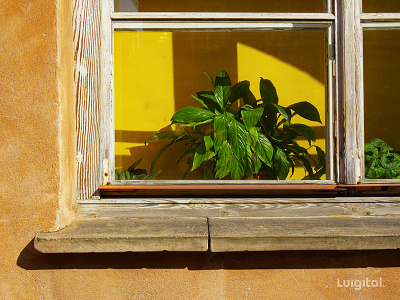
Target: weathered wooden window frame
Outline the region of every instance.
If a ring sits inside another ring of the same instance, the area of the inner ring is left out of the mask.
[[[78,187],[79,192],[78,199],[88,199],[93,196],[97,198],[99,194],[98,187],[108,182],[118,185],[128,184],[114,181],[113,166],[114,157],[113,150],[114,140],[113,119],[112,46],[113,31],[146,26],[171,26],[171,20],[179,20],[182,25],[195,27],[196,22],[208,23],[211,28],[222,21],[231,23],[222,27],[244,25],[244,21],[254,22],[252,28],[258,27],[288,29],[294,25],[317,28],[324,27],[331,46],[327,67],[327,107],[331,108],[327,115],[327,136],[330,142],[327,148],[327,156],[332,157],[328,172],[333,180],[323,182],[350,185],[365,183],[399,183],[399,180],[373,181],[364,178],[364,162],[363,75],[363,46],[362,41],[363,29],[399,28],[400,14],[396,13],[373,14],[362,13],[362,0],[326,2],[327,12],[306,14],[298,13],[126,13],[113,13],[113,1],[104,0],[95,4],[80,0],[76,0],[74,19],[75,27],[76,62],[75,77],[77,88],[77,129],[78,139],[77,146],[78,174],[79,178]],[[108,161],[108,165],[103,163],[105,157]],[[296,182],[286,181],[285,184],[291,184]]]
[[[113,84],[110,80],[113,69],[113,62],[106,58],[112,58],[113,40],[113,30],[127,30],[141,27],[154,28],[176,28],[180,27],[193,29],[200,28],[212,28],[219,29],[223,28],[258,29],[269,30],[276,29],[284,30],[299,29],[321,29],[325,31],[326,39],[326,105],[327,156],[330,162],[327,173],[330,180],[320,181],[302,181],[301,184],[333,184],[337,181],[335,177],[337,173],[334,169],[334,151],[334,130],[333,121],[337,103],[336,90],[337,83],[334,75],[336,66],[333,62],[332,56],[335,46],[334,25],[335,17],[332,13],[332,2],[326,1],[327,13],[294,14],[290,13],[170,13],[113,13],[113,2],[108,3],[104,0],[102,8],[103,12],[102,25],[102,62],[101,66],[102,74],[101,85],[102,105],[100,114],[109,121],[101,123],[102,144],[100,146],[100,157],[106,158],[107,162],[104,166],[104,171],[98,179],[98,183],[106,184],[110,182],[114,185],[131,185],[137,183],[126,181],[115,181],[113,172],[114,164],[114,142],[113,119]],[[166,181],[158,182],[145,182],[140,184],[149,185],[201,184],[197,181],[193,182]],[[284,184],[300,184],[299,181],[293,181],[287,180]],[[201,182],[205,187],[211,183]],[[232,182],[229,184],[245,184],[238,182]],[[173,20],[179,20],[178,24],[171,22]],[[275,181],[269,184],[283,184]],[[214,185],[223,184],[220,182],[213,182]],[[91,192],[83,194],[87,196]]]

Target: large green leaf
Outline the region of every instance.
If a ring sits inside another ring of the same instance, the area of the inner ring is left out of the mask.
[[[272,104],[270,103],[268,103],[264,105],[264,111],[262,119],[261,117],[261,122],[266,133],[270,132],[273,129],[277,122],[277,111],[276,107]]]
[[[248,144],[255,152],[257,141],[258,143],[258,133],[260,129],[259,127],[252,127],[248,132]]]
[[[273,168],[276,172],[278,177],[280,180],[284,180],[287,178],[289,171],[290,163],[284,151],[276,146],[276,149],[273,160],[274,160],[274,164]]]
[[[274,106],[277,110],[282,116],[284,119],[290,123],[291,118],[291,114],[290,110],[277,104],[273,104]]]
[[[210,159],[215,156],[215,153],[212,151],[207,151],[205,146],[204,143],[197,148],[193,159],[192,171],[199,167],[202,163]]]
[[[222,111],[218,104],[216,100],[213,92],[209,91],[202,91],[197,93],[196,92],[197,97],[192,95],[192,97],[202,104],[202,105],[208,109],[213,112],[217,111],[216,110],[221,112]]]
[[[246,110],[242,110],[241,113],[243,120],[247,130],[249,130],[255,126],[260,120],[263,113],[263,108],[258,108],[256,109]]]
[[[242,81],[232,86],[230,98],[228,104],[230,105],[239,99],[248,97],[248,95],[250,83],[249,81]]]
[[[226,71],[221,71],[217,74],[215,82],[214,93],[216,101],[222,109],[228,104],[229,99],[231,95],[231,81]]]
[[[255,97],[251,91],[249,90],[248,89],[244,97],[243,96],[243,100],[244,104],[247,104],[253,106],[251,107],[256,107],[257,105],[257,101]]]
[[[314,130],[310,127],[306,125],[302,124],[291,124],[288,128],[295,131],[297,133],[301,136],[305,137],[309,142],[310,146],[311,145],[311,141],[316,141],[316,135]]]
[[[212,148],[214,144],[213,140],[211,136],[206,135],[203,137],[206,149],[207,150],[211,149]]]
[[[188,106],[190,107],[185,107],[175,112],[171,119],[172,123],[172,124],[177,123],[187,124],[197,122],[204,122],[212,118],[215,114],[212,112],[203,108]]]
[[[245,126],[233,117],[230,117],[229,123],[228,134],[228,139],[232,147],[233,152],[235,157],[240,161],[244,158],[245,158],[246,153],[247,139],[247,132]]]
[[[229,120],[227,116],[223,115],[217,115],[214,120],[214,145],[215,151],[218,151],[222,144],[227,140],[228,136],[228,132]]]
[[[306,101],[302,102],[300,102],[290,105],[288,108],[292,109],[294,112],[306,119],[317,122],[322,123],[319,113],[316,107],[310,103]]]
[[[270,103],[273,104],[278,104],[278,96],[276,90],[276,89],[273,84],[270,80],[261,78],[260,81],[260,92],[263,103],[266,104]]]
[[[261,161],[265,163],[267,166],[272,167],[273,149],[273,147],[270,141],[262,133],[258,133],[258,141],[256,145],[256,151],[257,155]]]
[[[229,174],[231,170],[232,158],[232,150],[231,145],[227,142],[229,141],[225,141],[221,146],[218,152],[217,156],[216,169],[216,173],[215,177],[219,179],[224,177],[228,175]]]
[[[233,156],[232,155],[232,160],[231,173],[232,179],[237,180],[238,180],[242,179],[245,173],[245,170],[243,164],[237,157]]]

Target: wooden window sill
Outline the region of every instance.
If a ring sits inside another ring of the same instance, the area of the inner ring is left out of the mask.
[[[147,219],[85,219],[77,220],[69,226],[56,232],[48,233],[38,233],[35,238],[35,248],[39,251],[45,253],[75,253],[110,252],[205,251],[217,252],[240,251],[313,250],[356,250],[379,249],[400,249],[400,217],[367,216],[369,217],[325,217],[303,218],[183,218],[169,219],[165,218]]]

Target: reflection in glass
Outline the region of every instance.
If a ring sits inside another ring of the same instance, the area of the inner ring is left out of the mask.
[[[366,164],[365,166],[366,178],[380,179],[387,178],[400,178],[400,155],[396,152],[400,150],[400,125],[399,121],[400,109],[400,39],[400,30],[371,30],[364,32],[364,95],[365,117],[365,148]]]
[[[170,1],[160,0],[114,0],[114,10],[117,12],[289,12],[320,13],[324,12],[324,0],[282,0],[278,1],[274,0],[267,0],[263,1],[255,0],[249,0],[245,1],[241,0],[223,0],[219,1],[203,0],[193,0],[189,1],[185,0],[174,0]]]
[[[245,80],[250,80],[250,88],[256,99],[260,99],[259,83],[261,77],[271,80],[278,91],[279,104],[286,107],[296,102],[305,101],[311,102],[319,111],[322,123],[313,122],[294,115],[292,122],[311,126],[316,132],[316,145],[325,150],[325,32],[317,31],[263,31],[203,32],[114,32],[115,76],[115,161],[116,169],[122,170],[127,168],[138,159],[142,158],[141,167],[149,170],[151,162],[155,156],[166,143],[162,141],[144,145],[144,140],[153,133],[162,130],[170,130],[171,117],[175,111],[187,106],[201,106],[191,96],[200,91],[214,89],[202,71],[215,78],[217,72],[223,70],[227,71],[233,84]],[[156,179],[180,179],[187,168],[185,161],[175,165],[178,159],[185,150],[183,145],[167,150],[157,163],[156,168],[163,171]],[[304,171],[300,165],[295,167],[295,174],[288,179],[304,179]],[[198,170],[189,173],[187,179],[202,179],[202,175]],[[299,141],[301,147],[309,148],[306,138]],[[312,148],[309,152],[317,159],[316,149]]]

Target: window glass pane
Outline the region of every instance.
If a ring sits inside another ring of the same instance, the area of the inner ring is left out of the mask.
[[[400,155],[391,149],[400,151],[400,125],[399,121],[400,109],[400,103],[399,99],[400,91],[400,55],[400,30],[371,30],[364,32],[364,68],[365,134],[366,178],[397,178],[400,174]]]
[[[400,1],[392,0],[364,0],[362,5],[363,7],[363,12],[366,13],[393,13],[400,12]]]
[[[145,168],[149,172],[151,162],[157,154],[169,141],[153,141],[144,146],[144,140],[155,132],[174,129],[185,132],[183,128],[175,125],[170,126],[172,116],[175,112],[188,106],[201,107],[202,105],[190,96],[202,91],[215,89],[202,70],[214,78],[218,72],[224,70],[229,74],[232,84],[246,80],[250,81],[250,89],[256,99],[260,99],[260,77],[271,80],[277,91],[280,106],[287,107],[298,102],[309,101],[319,111],[321,123],[305,119],[299,115],[305,115],[309,119],[318,119],[313,109],[303,103],[296,107],[298,114],[293,116],[292,123],[300,124],[285,130],[286,140],[289,132],[294,136],[301,135],[313,138],[308,126],[315,130],[316,140],[313,144],[325,149],[325,38],[324,31],[285,31],[175,32],[115,32],[114,39],[115,73],[114,77],[115,93],[115,162],[117,170],[125,170],[138,159],[143,158],[137,168]],[[155,169],[163,172],[155,179],[181,179],[188,167],[185,159],[176,165],[177,160],[191,146],[190,141],[184,141],[172,146],[166,150],[157,163]],[[283,129],[283,122],[278,124],[282,117],[275,123],[274,137],[282,140],[281,148],[287,151],[289,146],[296,147],[285,143],[280,135]],[[207,123],[197,128],[201,131],[199,143],[203,142],[201,134],[214,136],[213,127]],[[294,175],[286,179],[303,179],[306,174],[297,160]],[[204,179],[201,169],[204,165],[189,173],[186,179]],[[233,117],[231,113],[243,105],[243,99],[231,105],[231,110],[222,112]],[[305,137],[299,136],[296,140],[300,146],[307,150],[310,146]],[[308,151],[312,157],[308,159],[314,168],[313,159],[318,161],[316,147],[311,147]],[[229,142],[237,136],[241,137],[240,129],[231,129]],[[202,154],[215,151],[214,144],[209,144]],[[260,127],[259,123],[253,126],[270,136],[272,132]],[[276,112],[278,108],[272,105],[269,109]],[[277,159],[276,164],[287,164]],[[235,116],[241,118],[240,112]],[[217,159],[209,159],[211,163]]]
[[[203,0],[194,0],[190,1],[182,0],[165,1],[159,0],[147,0],[143,1],[135,0],[114,0],[114,10],[117,12],[289,12],[320,13],[324,12],[324,0],[283,0],[279,1],[273,0],[260,1],[254,0],[241,1],[237,0],[223,0],[219,1]]]

